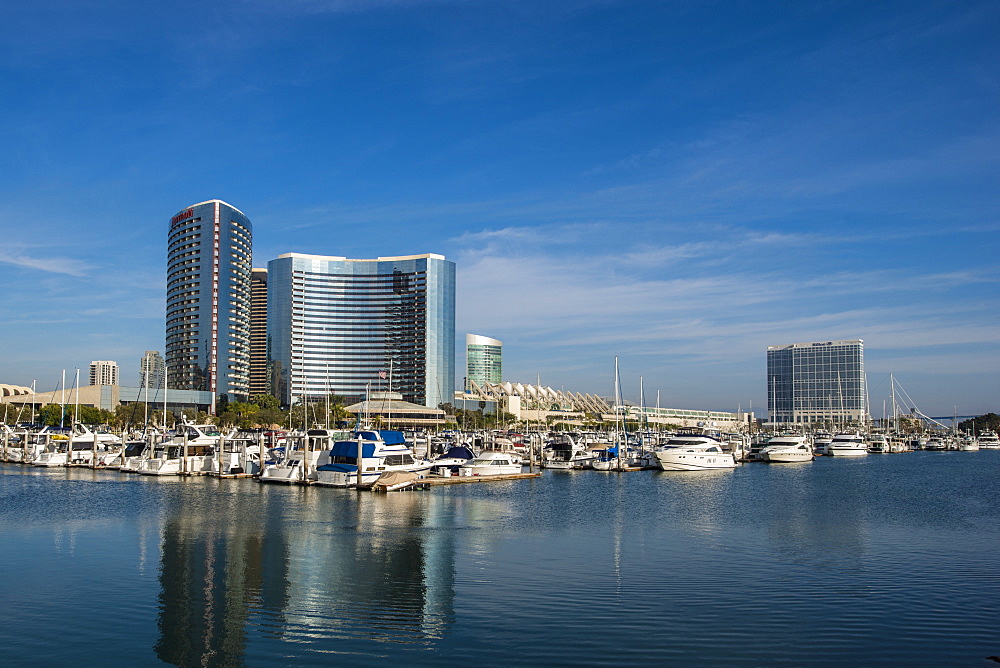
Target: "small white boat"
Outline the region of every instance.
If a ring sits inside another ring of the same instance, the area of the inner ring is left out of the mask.
[[[459,469],[459,476],[484,476],[517,474],[522,472],[522,464],[511,457],[509,453],[493,451],[482,452],[477,458],[462,465]]]
[[[730,469],[735,468],[737,464],[734,454],[730,452],[725,452],[720,442],[708,436],[691,434],[679,434],[669,439],[662,450],[655,452],[657,462],[660,468],[665,471],[690,471],[699,470]]]
[[[806,436],[800,435],[786,435],[784,436],[776,436],[770,439],[767,444],[760,452],[761,459],[766,462],[779,463],[807,462],[813,460],[813,452]]]
[[[420,479],[417,473],[401,471],[388,471],[381,474],[377,480],[372,484],[372,491],[380,492],[388,492],[401,490],[413,485]]]
[[[862,436],[856,432],[846,432],[835,434],[828,448],[830,456],[847,456],[856,457],[867,456],[868,452],[867,444]]]

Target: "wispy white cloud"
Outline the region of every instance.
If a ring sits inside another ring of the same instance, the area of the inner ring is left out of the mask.
[[[22,253],[0,250],[0,263],[11,265],[23,268],[41,271],[49,273],[64,274],[81,277],[86,275],[93,267],[88,263],[72,258],[48,256],[44,257],[35,257]]]

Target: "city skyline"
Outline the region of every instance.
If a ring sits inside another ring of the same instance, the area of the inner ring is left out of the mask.
[[[974,414],[997,410],[1000,314],[996,298],[1000,140],[995,111],[1000,91],[1000,8],[994,3],[804,3],[790,6],[729,3],[585,2],[225,2],[208,7],[182,1],[139,7],[111,0],[98,6],[52,1],[3,8],[0,26],[0,81],[13,101],[0,111],[6,129],[0,188],[4,330],[0,382],[50,389],[63,369],[84,368],[88,360],[119,360],[122,378],[136,378],[143,350],[163,350],[167,254],[162,227],[181,204],[219,198],[240,208],[254,224],[254,268],[288,252],[354,257],[439,253],[456,262],[456,335],[484,331],[504,342],[504,379],[609,396],[613,393],[613,357],[620,356],[625,398],[637,401],[639,375],[650,398],[660,389],[664,406],[767,412],[766,348],[801,341],[863,339],[872,412],[879,418],[890,371],[927,415]]]

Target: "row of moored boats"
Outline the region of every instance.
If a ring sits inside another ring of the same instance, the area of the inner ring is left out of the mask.
[[[75,423],[70,430],[16,430],[2,424],[0,459],[43,467],[84,466],[158,476],[181,475],[249,475],[266,482],[313,484],[338,487],[405,487],[424,477],[519,475],[527,464],[553,469],[592,469],[602,471],[649,469],[684,471],[736,468],[740,462],[757,461],[776,463],[806,462],[823,455],[852,457],[917,450],[957,450],[1000,449],[1000,438],[990,430],[977,436],[948,436],[910,437],[855,431],[835,433],[760,435],[753,441],[741,434],[717,435],[706,433],[650,434],[626,437],[565,432],[535,435],[537,439],[511,434],[491,438],[457,433],[424,441],[419,456],[414,442],[399,431],[357,428],[353,433],[320,428],[299,432],[222,433],[215,425],[186,423],[167,433],[152,429],[125,439],[102,429]]]

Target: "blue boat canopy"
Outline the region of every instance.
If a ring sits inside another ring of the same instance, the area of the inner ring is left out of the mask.
[[[454,458],[473,459],[474,455],[470,448],[463,446],[453,446],[441,456],[445,458]]]
[[[340,457],[357,458],[357,441],[337,441],[334,445],[330,453],[331,458],[336,457]],[[363,457],[368,458],[373,457],[375,452],[375,443],[363,443],[362,452]]]
[[[405,444],[406,442],[403,432],[394,430],[379,430],[379,433],[384,441],[388,445],[392,445]]]

